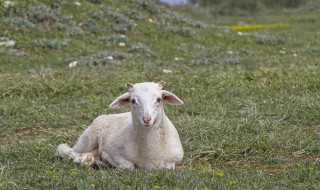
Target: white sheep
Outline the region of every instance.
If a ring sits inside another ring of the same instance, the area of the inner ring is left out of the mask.
[[[164,112],[163,103],[164,102],[174,105],[182,105],[183,103],[177,96],[170,92],[163,89],[164,81],[156,83],[148,82],[134,84],[128,83],[129,90],[120,96],[109,105],[109,108],[120,108],[131,102],[131,112],[116,114],[102,115],[95,119],[91,125],[82,133],[74,147],[70,148],[67,144],[62,144],[57,147],[57,155],[62,158],[71,158],[78,163],[92,165],[95,161],[95,156],[104,162],[106,162],[117,168],[124,169],[132,169],[136,168],[153,169],[161,168],[168,169],[175,169],[175,164],[181,161],[183,157],[183,149],[176,129]]]

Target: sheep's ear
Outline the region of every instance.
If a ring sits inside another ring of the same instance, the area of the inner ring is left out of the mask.
[[[170,92],[165,90],[160,91],[162,92],[162,97],[163,101],[169,104],[174,105],[182,105],[183,103],[184,102],[177,97],[177,96]]]
[[[130,99],[130,97],[129,92],[127,92],[125,93],[120,96],[109,105],[109,108],[114,109],[122,107],[129,103]]]

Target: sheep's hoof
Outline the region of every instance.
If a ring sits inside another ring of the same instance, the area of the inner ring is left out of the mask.
[[[86,153],[83,157],[81,161],[81,164],[92,166],[94,163],[95,159],[93,154],[91,153]]]
[[[72,150],[67,144],[60,144],[57,148],[56,152],[56,156],[60,158],[64,158],[69,156],[71,154]]]

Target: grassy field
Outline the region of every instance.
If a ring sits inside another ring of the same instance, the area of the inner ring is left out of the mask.
[[[74,2],[65,0],[30,0],[16,1],[14,5],[5,5],[4,1],[0,1],[0,168],[0,189],[199,189],[318,189],[320,182],[320,16],[316,13],[289,13],[263,14],[251,16],[217,16],[202,22],[186,18],[164,6],[159,6],[143,0],[94,0]],[[185,152],[184,158],[176,171],[122,171],[110,168],[101,170],[78,165],[69,160],[60,160],[55,157],[55,149],[61,143],[73,144],[84,129],[100,114],[122,112],[131,109],[109,110],[108,106],[115,98],[126,90],[125,84],[129,82],[154,81],[163,80],[167,82],[166,88],[180,97],[185,102],[183,106],[166,106],[166,113],[178,129]],[[231,30],[230,26],[251,25],[245,30]]]

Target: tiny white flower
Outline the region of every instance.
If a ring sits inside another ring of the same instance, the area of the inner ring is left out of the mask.
[[[147,20],[151,23],[154,23],[153,19],[150,18],[150,19]]]
[[[78,62],[76,61],[71,62],[69,64],[69,68],[72,68],[76,66]]]
[[[172,70],[164,69],[163,68],[163,72],[166,74],[171,74],[172,72]]]
[[[226,52],[229,54],[233,54],[235,52],[231,51]]]
[[[297,57],[297,54],[295,53],[292,55],[295,57]]]
[[[120,42],[118,45],[121,47],[125,47],[127,45],[123,42]]]
[[[280,49],[279,53],[283,54],[287,53],[285,51],[281,50]]]
[[[182,58],[177,57],[174,58],[175,61],[178,61]]]

